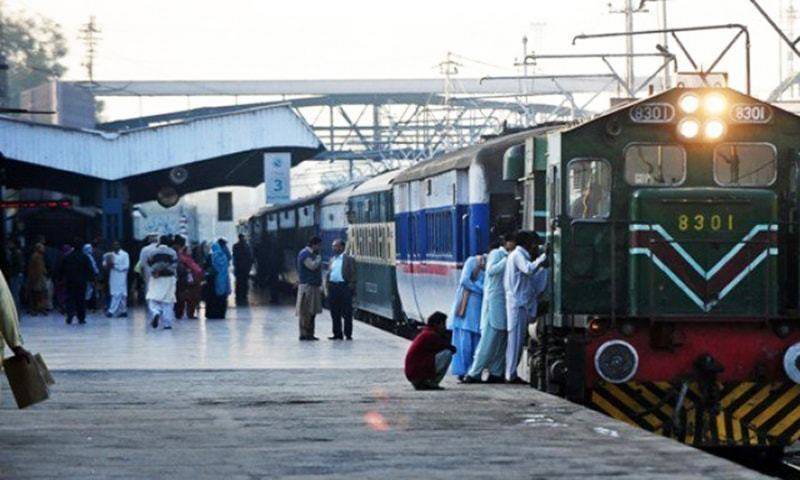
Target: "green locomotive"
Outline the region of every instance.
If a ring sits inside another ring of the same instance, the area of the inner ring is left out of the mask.
[[[800,147],[800,116],[727,88],[675,88],[616,109],[586,122],[556,128],[527,140],[524,156],[507,154],[507,172],[519,172],[524,229],[546,230],[552,267],[551,283],[537,321],[530,328],[529,362],[532,385],[582,403],[634,425],[701,447],[735,446],[783,448],[800,437],[800,326],[798,319],[798,274],[800,263],[797,224]]]

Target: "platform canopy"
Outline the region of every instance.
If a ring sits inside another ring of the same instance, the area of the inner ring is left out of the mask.
[[[184,167],[189,177],[175,188],[182,193],[229,185],[257,185],[263,181],[263,152],[274,151],[291,152],[293,164],[311,157],[323,150],[322,144],[309,125],[289,105],[281,104],[204,116],[198,116],[116,132],[68,128],[0,116],[0,152],[5,157],[6,185],[13,188],[40,188],[74,194],[103,181],[124,181],[130,188],[131,200],[136,202],[154,199],[159,188],[170,183],[169,171],[177,167]]]
[[[315,150],[320,147],[320,141],[309,126],[287,105],[254,108],[227,114],[194,118],[190,120],[116,132],[74,129],[36,123],[0,116],[0,151],[5,157],[32,164],[107,180],[116,180],[241,152],[279,148],[300,148]]]

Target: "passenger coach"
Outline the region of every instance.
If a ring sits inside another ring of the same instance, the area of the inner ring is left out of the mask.
[[[504,136],[418,164],[405,170],[394,179],[395,222],[397,231],[397,282],[402,305],[406,315],[411,319],[420,322],[436,311],[451,312],[452,296],[458,284],[463,263],[469,256],[487,252],[491,243],[501,234],[518,228],[520,206],[516,193],[516,183],[503,178],[503,158],[507,150],[516,145],[523,145],[527,138],[550,127]]]

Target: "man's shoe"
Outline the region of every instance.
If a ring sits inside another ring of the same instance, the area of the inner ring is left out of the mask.
[[[310,341],[311,339],[310,337],[301,335],[299,338],[300,341]]]
[[[505,383],[505,379],[503,376],[499,376],[489,375],[485,383],[490,384],[501,384]]]
[[[118,318],[127,318],[128,316],[127,312],[124,312],[120,314],[119,313]]]
[[[527,382],[526,382],[519,377],[517,376],[512,379],[507,381],[506,383],[508,384],[519,385],[527,385]]]
[[[457,379],[459,383],[463,383],[465,378],[465,376],[463,375],[459,375],[458,374]]]
[[[328,340],[343,340],[343,337],[333,335],[335,336],[328,337]]]
[[[151,322],[151,327],[155,329],[158,328],[160,318],[160,314],[156,314]]]
[[[112,316],[113,316],[111,312],[106,312],[106,317],[108,318],[112,318]]]
[[[352,341],[352,336],[347,336],[346,339],[348,341]]]
[[[71,325],[73,320],[72,317],[67,317],[66,320],[65,319],[67,325]]]
[[[314,341],[318,341],[319,339],[318,337],[312,336],[307,338],[309,339],[308,340]]]
[[[468,375],[466,375],[463,379],[461,383],[466,384],[471,384],[482,383],[482,381],[480,378],[476,378]]]
[[[172,326],[166,326],[162,329],[167,330],[171,330],[172,328]]]
[[[78,323],[82,325],[85,324],[86,324],[86,320],[84,319],[79,319]]]

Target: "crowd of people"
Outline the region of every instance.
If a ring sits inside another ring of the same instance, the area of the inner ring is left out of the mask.
[[[538,235],[532,232],[520,231],[505,236],[501,245],[494,246],[488,254],[472,256],[465,261],[450,317],[441,312],[436,312],[427,319],[427,324],[412,343],[406,355],[405,366],[406,377],[417,390],[438,389],[448,369],[463,383],[525,383],[517,374],[527,326],[537,315],[538,298],[546,288],[548,276],[547,257],[543,252],[534,258],[541,245]],[[483,380],[484,371],[488,377]]]
[[[12,240],[6,245],[4,274],[8,281],[8,290],[18,311],[27,311],[29,315],[47,314],[54,310],[62,312],[67,323],[86,323],[87,311],[103,310],[107,317],[126,317],[131,295],[146,305],[149,325],[153,328],[172,329],[175,319],[197,319],[201,302],[205,302],[205,318],[224,319],[232,291],[230,275],[233,266],[236,305],[247,305],[253,254],[243,234],[231,250],[224,238],[190,247],[186,238],[179,235],[150,235],[133,262],[119,242],[113,242],[108,250],[100,249],[100,242],[85,243],[78,239],[58,250],[38,237],[27,254]],[[487,253],[469,257],[464,264],[450,315],[435,311],[411,344],[406,356],[405,374],[416,389],[437,389],[448,370],[462,383],[523,383],[517,373],[527,326],[536,317],[538,298],[547,286],[548,270],[546,253],[539,253],[541,242],[534,232],[521,231],[507,235]],[[327,301],[331,319],[332,340],[353,340],[353,300],[356,290],[356,261],[347,253],[345,240],[337,239],[331,245],[333,254],[325,271],[321,254],[322,240],[315,235],[297,255],[298,284],[296,307],[300,341],[315,341],[315,319],[322,311],[323,299]]]
[[[209,243],[203,242],[191,248],[186,238],[179,235],[149,235],[137,253],[131,255],[116,241],[104,249],[102,241],[84,242],[80,237],[58,248],[47,243],[44,237],[36,237],[27,250],[12,238],[5,246],[3,272],[7,280],[10,294],[17,311],[33,316],[57,312],[63,314],[67,324],[86,324],[87,312],[102,312],[108,317],[126,317],[129,303],[137,302],[147,305],[149,323],[155,328],[171,329],[175,318],[197,319],[201,302],[205,302],[205,317],[212,319],[225,319],[231,288],[230,272],[232,263],[236,284],[236,305],[247,305],[249,277],[254,258],[245,237],[241,234],[232,251],[223,237]]]

